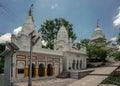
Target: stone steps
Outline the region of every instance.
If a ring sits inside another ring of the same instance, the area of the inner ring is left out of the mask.
[[[67,78],[70,78],[70,72],[65,72],[65,71],[61,73],[56,77],[59,78],[65,78],[63,79]]]

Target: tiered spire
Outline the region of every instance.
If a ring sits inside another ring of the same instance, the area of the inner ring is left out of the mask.
[[[61,26],[64,26],[64,20],[62,18],[61,22]]]
[[[100,38],[105,38],[105,36],[102,31],[102,30],[99,26],[99,18],[97,21],[97,25],[92,35],[91,41],[92,40],[94,40]]]
[[[28,14],[27,20],[26,18],[24,25],[23,23],[22,29],[20,33],[21,34],[27,35],[34,30],[35,30],[34,19],[32,13],[33,4],[32,4],[29,9]]]

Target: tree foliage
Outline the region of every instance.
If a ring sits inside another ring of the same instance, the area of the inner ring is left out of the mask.
[[[98,41],[96,42],[95,40],[94,43],[95,43],[95,45],[92,45],[89,43],[90,42],[90,39],[84,39],[80,41],[82,46],[83,45],[86,46],[86,49],[87,49],[88,60],[89,59],[89,61],[94,61],[94,62],[97,62],[97,61],[104,61],[107,56],[107,50],[104,48],[105,46],[104,47],[103,46],[99,46],[97,45],[98,44]],[[102,45],[102,44],[100,43]],[[99,40],[99,39],[98,40]]]
[[[74,47],[79,50],[80,50],[82,46],[85,46],[87,48],[89,41],[89,39],[83,39],[78,42],[74,43]]]
[[[54,40],[57,36],[57,33],[62,24],[64,24],[64,25],[66,28],[68,32],[68,37],[73,39],[72,40],[73,42],[76,38],[76,35],[73,31],[73,25],[69,23],[70,22],[62,18],[56,18],[52,20],[47,20],[42,24],[40,29],[38,30],[42,32],[41,33],[44,41],[45,40],[47,43],[46,48],[50,48],[53,49],[53,46]]]
[[[90,40],[88,39],[83,39],[79,42],[81,42],[81,45],[85,45],[87,47],[89,43]]]
[[[116,41],[119,46],[120,44],[120,33],[119,33]]]
[[[120,61],[120,51],[119,51],[115,53],[114,52],[115,59],[119,61]]]
[[[105,61],[105,59],[107,56],[107,50],[101,47],[95,46],[88,46],[87,49],[87,53],[90,61]]]

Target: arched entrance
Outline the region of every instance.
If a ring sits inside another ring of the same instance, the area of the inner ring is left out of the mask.
[[[32,76],[33,78],[35,73],[34,72],[35,68],[35,64],[33,62],[32,65]],[[30,71],[30,65],[29,63],[28,67],[29,66],[28,70]],[[29,73],[31,72],[28,72],[28,77],[29,75]]]
[[[52,76],[52,66],[53,65],[49,64],[47,66],[47,74],[48,76]]]
[[[32,65],[32,76],[33,78],[35,73],[34,72],[35,68],[35,64],[33,62]]]
[[[25,67],[25,63],[21,62],[18,61],[17,67],[16,70],[17,74],[15,75],[19,78],[24,78],[25,73],[24,69]]]
[[[42,64],[39,64],[39,76],[44,76],[44,64],[40,63]]]
[[[77,60],[76,68],[79,69],[79,60]]]
[[[72,67],[72,69],[75,69],[75,60],[73,60]]]

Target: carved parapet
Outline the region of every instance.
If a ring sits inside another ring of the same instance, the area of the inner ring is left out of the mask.
[[[17,79],[18,77],[17,72],[18,74],[18,68],[16,66],[16,68],[15,71],[16,69],[15,76]]]

